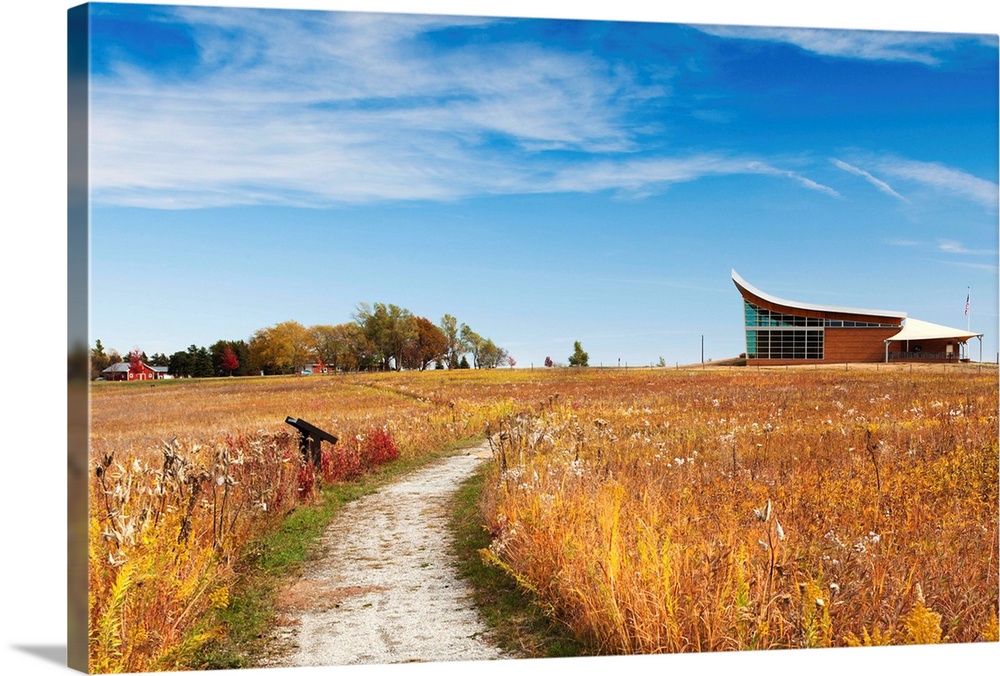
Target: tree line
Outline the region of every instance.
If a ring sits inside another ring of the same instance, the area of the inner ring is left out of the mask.
[[[377,302],[358,304],[351,321],[340,324],[305,326],[295,321],[286,321],[258,330],[247,340],[220,340],[208,347],[191,344],[187,349],[168,355],[158,353],[148,356],[137,347],[124,356],[113,349],[106,350],[99,339],[90,351],[91,378],[100,377],[103,370],[116,363],[127,362],[167,367],[174,377],[198,377],[295,374],[312,367],[320,367],[330,371],[359,371],[424,370],[430,368],[494,368],[504,365],[513,366],[517,363],[506,351],[448,313],[436,324],[399,306]]]

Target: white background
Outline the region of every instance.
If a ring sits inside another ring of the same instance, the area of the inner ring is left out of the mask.
[[[0,254],[3,372],[0,377],[5,433],[0,444],[0,491],[3,501],[0,558],[3,562],[3,635],[0,646],[5,674],[62,673],[66,647],[66,395],[64,375],[66,344],[66,11],[76,3],[47,0],[16,0],[5,5],[2,26],[2,181],[3,203]],[[1000,33],[996,4],[981,0],[922,2],[890,0],[843,0],[823,4],[769,0],[750,2],[701,0],[678,7],[641,0],[560,3],[552,0],[353,1],[323,0],[236,2],[222,0],[184,4],[518,16],[990,33]],[[653,674],[675,671],[758,673],[786,673],[803,669],[820,674],[887,671],[921,673],[992,670],[1000,661],[1000,644],[679,656],[648,656],[483,663],[263,670],[253,672],[272,675],[326,673],[409,675],[519,672],[527,674],[594,669]]]

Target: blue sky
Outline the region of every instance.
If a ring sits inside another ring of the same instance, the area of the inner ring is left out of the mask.
[[[899,310],[919,319],[964,328],[966,291],[972,289],[971,328],[984,332],[983,357],[992,361],[997,351],[998,207],[998,47],[996,35],[690,24],[94,4],[91,119],[91,336],[124,353],[136,345],[149,354],[249,337],[256,330],[291,318],[307,325],[347,322],[359,302],[392,302],[436,322],[447,312],[509,350],[521,366],[566,360],[578,339],[594,364],[695,363],[704,337],[706,358],[721,359],[744,351],[741,300],[729,277],[731,268],[768,293],[805,302]]]
[[[479,203],[453,201],[451,222],[439,203],[386,203],[399,216],[442,208],[434,223],[452,223],[455,241],[436,251],[435,266],[468,271],[518,260],[524,270],[543,256],[562,265],[565,281],[557,288],[531,290],[548,301],[518,315],[491,314],[488,302],[448,309],[489,336],[514,340],[507,325],[558,311],[561,324],[536,333],[551,340],[576,335],[596,357],[578,315],[558,292],[577,284],[580,296],[601,282],[584,264],[623,251],[644,222],[661,235],[655,246],[630,247],[642,261],[612,278],[634,280],[628,291],[647,305],[648,330],[686,330],[674,354],[661,342],[641,351],[671,359],[698,358],[691,346],[711,316],[719,320],[718,334],[705,336],[710,356],[740,348],[739,301],[728,277],[731,267],[768,292],[804,300],[901,309],[919,318],[962,326],[965,287],[973,286],[973,325],[986,332],[985,355],[996,353],[997,211],[974,199],[978,189],[996,194],[996,113],[980,115],[987,134],[969,127],[955,89],[927,91],[922,108],[891,111],[890,122],[863,135],[855,118],[826,130],[818,121],[793,125],[790,114],[767,116],[766,98],[749,107],[735,83],[754,87],[730,61],[716,61],[717,72],[729,72],[728,84],[688,97],[689,118],[716,118],[717,126],[703,125],[701,143],[671,126],[677,158],[700,151],[751,155],[839,190],[842,200],[812,200],[821,196],[767,176],[718,175],[665,186],[649,204],[614,193],[565,193],[547,212],[533,206],[547,195],[514,195],[520,220],[549,221],[544,231],[516,239],[505,228],[489,227]],[[32,451],[7,454],[9,476],[66,479],[66,394],[42,368],[46,357],[64,353],[67,340],[66,229],[66,10],[78,2],[38,0],[11,4],[0,24],[4,93],[4,165],[7,170],[2,276],[7,331],[0,332],[4,353],[23,358],[3,381],[10,408],[10,447]],[[170,304],[166,293],[139,276],[121,278],[121,290],[107,275],[146,239],[157,215],[177,230],[201,228],[223,212],[138,210],[133,213],[107,203],[94,209],[95,224],[122,231],[111,252],[94,252],[106,268],[101,295],[95,293],[94,324],[108,344],[123,350],[147,340],[170,350],[216,340],[216,334],[238,336],[290,316],[306,322],[306,310],[277,305],[306,292],[275,286],[267,303],[262,292],[233,295],[241,280],[269,274],[276,285],[305,266],[263,267],[260,251],[240,268],[226,268],[227,245],[193,243],[186,250],[203,256],[165,279],[185,280],[214,299],[202,306]],[[651,3],[647,0],[559,3],[549,0],[296,0],[213,0],[212,4],[407,11],[723,24],[1000,33],[1000,8],[980,0],[916,3],[911,0],[840,0],[835,3],[711,0],[694,3]],[[26,544],[32,555],[4,557],[6,578],[33,581],[8,588],[8,606],[19,610],[5,616],[0,661],[20,673],[65,673],[60,646],[65,646],[65,585],[66,561],[65,502],[37,499],[37,482],[17,481],[3,493],[7,513],[22,513],[30,503],[32,519],[8,519],[8,540]],[[659,674],[672,667],[770,674],[784,670],[830,675],[912,665],[922,672],[953,669],[956,663],[996,663],[1000,643],[981,643],[922,650],[796,651],[614,658],[636,674]],[[325,288],[323,321],[340,321],[358,300],[403,296],[405,289],[360,287],[343,293]],[[570,236],[577,221],[605,217],[611,224],[599,250],[578,266],[559,249],[586,240]],[[895,73],[922,63],[824,56],[808,51],[817,64]],[[392,221],[366,206],[333,204],[326,215],[353,214],[358,228]],[[169,320],[146,334],[143,322],[117,322],[115,316],[162,306]],[[219,327],[186,319],[208,309],[216,299],[230,304]],[[410,672],[465,674],[466,664],[408,665]],[[893,132],[910,113],[924,116],[917,140]],[[291,217],[277,205],[257,218],[290,227]],[[922,76],[945,78],[956,68],[923,63]],[[574,205],[576,218],[546,219],[560,205]],[[751,113],[770,123],[757,135],[747,133]],[[711,234],[726,222],[740,234],[735,241]],[[540,673],[550,665],[531,660],[517,667],[527,674]],[[480,662],[477,672],[506,673],[510,665]],[[140,160],[155,144],[155,137],[127,162],[137,173]],[[166,252],[178,271],[185,253],[178,244]],[[197,273],[209,261],[222,271],[200,282]],[[785,258],[767,259],[767,250],[785,241]],[[869,173],[838,171],[831,156]],[[681,300],[695,320],[673,320]],[[157,75],[130,69],[132,74],[160,87]],[[736,179],[757,180],[754,191],[738,190]],[[570,345],[549,343],[552,354],[568,356]],[[410,308],[433,317],[436,310],[413,301]],[[471,281],[458,278],[449,287],[459,294]],[[122,140],[147,138],[123,126]],[[521,364],[529,361],[528,351],[512,347]],[[611,318],[589,333],[616,329]],[[887,75],[871,91],[901,80]],[[618,123],[632,139],[644,131]],[[338,254],[341,270],[356,257]],[[389,668],[371,667],[365,673],[388,673]],[[501,245],[486,239],[500,230]],[[684,58],[670,61],[683,73]],[[324,209],[307,210],[318,221]],[[319,223],[317,239],[330,228]],[[908,201],[892,197],[883,184]],[[956,53],[942,48],[937,58]],[[723,111],[709,105],[733,104]]]

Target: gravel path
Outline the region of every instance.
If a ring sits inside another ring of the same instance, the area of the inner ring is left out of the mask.
[[[320,543],[320,555],[306,564],[301,577],[283,591],[279,608],[283,617],[275,632],[275,652],[262,666],[277,667],[487,660],[505,657],[484,638],[485,630],[464,582],[457,578],[450,560],[447,502],[462,481],[490,454],[484,445],[437,462],[377,492],[349,503],[329,526]]]

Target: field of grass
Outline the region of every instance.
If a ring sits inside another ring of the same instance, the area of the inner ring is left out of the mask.
[[[173,669],[190,663],[197,650],[221,631],[213,619],[229,604],[242,558],[251,544],[278,528],[295,505],[315,499],[316,485],[349,482],[384,463],[417,459],[455,441],[487,433],[496,456],[484,480],[480,512],[490,538],[481,555],[530,593],[551,620],[562,624],[593,652],[609,654],[997,640],[998,389],[996,368],[974,366],[920,369],[900,365],[882,369],[554,369],[401,373],[95,384],[91,392],[90,662],[93,671]],[[303,467],[287,416],[300,417],[341,437],[316,477]]]
[[[352,483],[387,463],[406,465],[474,432],[447,407],[408,392],[405,385],[388,387],[366,378],[278,378],[164,381],[156,383],[98,383],[91,390],[89,581],[89,664],[94,672],[165,670],[187,667],[206,644],[222,639],[219,618],[229,611],[230,594],[261,542],[288,522],[288,515],[302,504],[330,498],[319,496],[318,486]],[[326,446],[318,472],[301,460],[297,432],[284,422],[287,416],[302,418],[340,437],[335,447]]]

